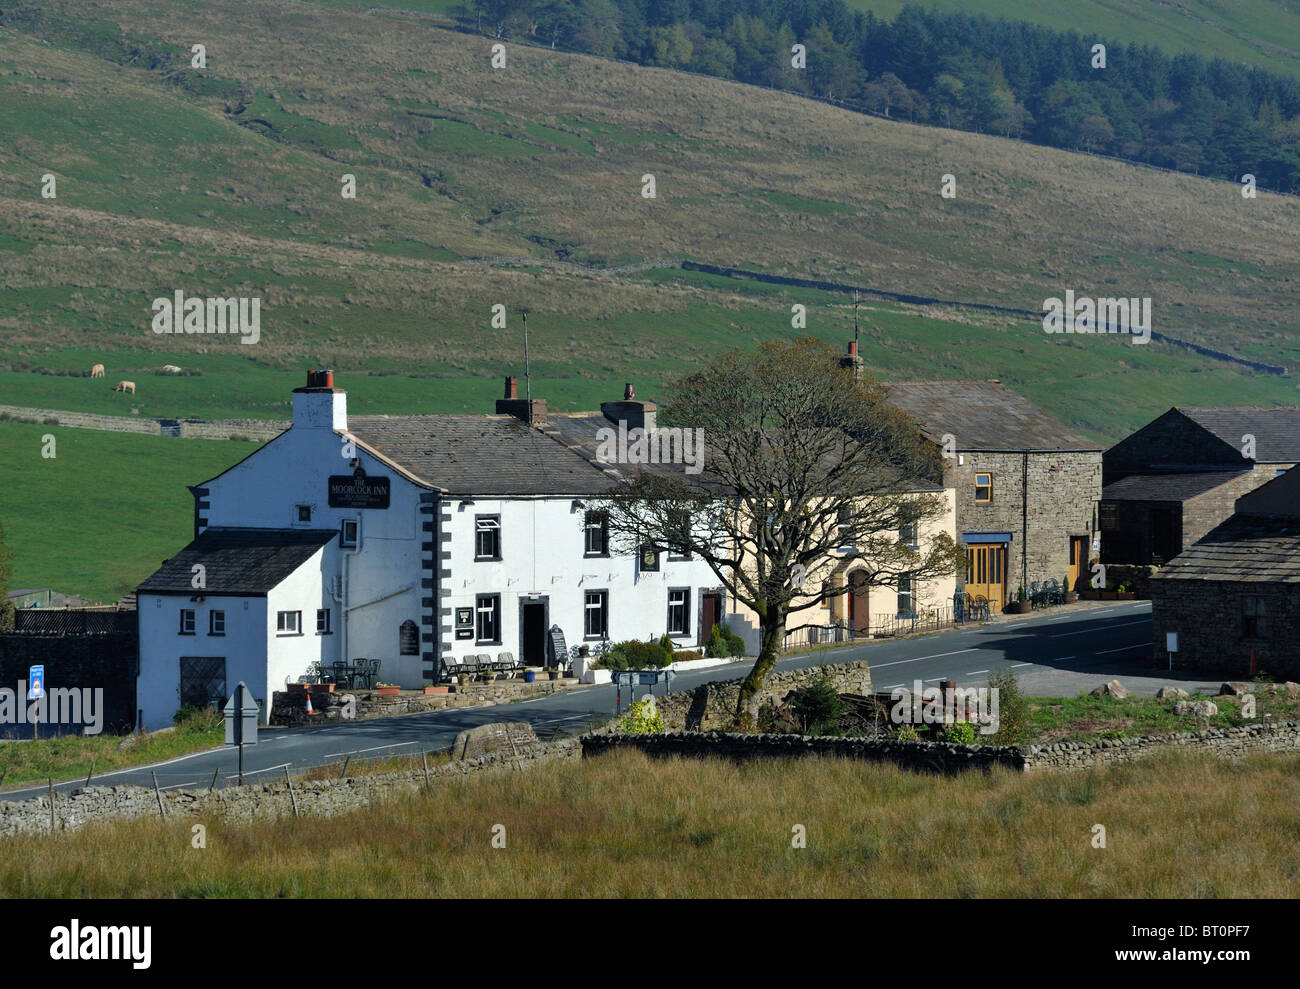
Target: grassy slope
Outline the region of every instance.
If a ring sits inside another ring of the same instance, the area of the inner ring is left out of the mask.
[[[94,825],[71,834],[9,838],[0,868],[0,893],[8,897],[54,896],[389,897],[1164,897],[1291,896],[1300,880],[1294,807],[1300,791],[1294,754],[1250,757],[1228,771],[1210,756],[1177,752],[1143,764],[1077,773],[1012,774],[1005,771],[948,778],[912,774],[890,767],[834,760],[768,761],[737,766],[722,760],[648,760],[633,753],[440,780],[427,791],[332,819],[308,817],[242,825],[206,816],[207,851],[196,855],[189,844],[192,817]],[[1107,827],[1108,847],[1093,849],[1091,828],[1100,821]],[[493,826],[505,826],[506,848],[492,848]],[[796,823],[806,828],[806,848],[791,847]],[[141,863],[124,871],[121,860]]]
[[[131,589],[192,537],[193,501],[186,487],[212,477],[255,449],[254,444],[151,437],[0,421],[0,463],[4,463],[0,495],[0,520],[5,526],[6,542],[14,554],[11,588],[49,586],[110,602]],[[44,435],[54,435],[56,457],[48,459],[41,456]]]

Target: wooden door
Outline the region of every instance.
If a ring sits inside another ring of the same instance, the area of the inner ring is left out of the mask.
[[[1067,575],[1068,579],[1068,590],[1072,591],[1076,589],[1076,582],[1085,569],[1087,560],[1087,537],[1079,537],[1071,536],[1069,540],[1069,550]]]
[[[1002,544],[975,544],[967,546],[967,570],[965,591],[973,597],[983,596],[988,600],[991,612],[999,614],[1006,599],[1006,547]]]

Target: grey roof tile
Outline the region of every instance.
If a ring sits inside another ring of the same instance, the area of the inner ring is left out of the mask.
[[[276,586],[339,533],[335,530],[304,529],[300,530],[225,528],[208,528],[137,587],[137,593],[176,593],[260,596]],[[206,588],[198,590],[192,588],[193,573],[192,567],[200,563],[205,569]]]
[[[981,451],[1101,451],[1103,446],[1065,426],[1001,383],[973,381],[910,381],[884,383],[889,403],[917,418],[926,437],[941,443],[943,434],[953,434],[958,450]]]

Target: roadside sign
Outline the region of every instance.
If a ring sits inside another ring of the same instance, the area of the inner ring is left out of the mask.
[[[44,680],[44,664],[31,666],[29,670],[28,683],[29,687],[27,700],[37,700],[44,696],[43,682]]]
[[[225,720],[226,744],[256,744],[259,709],[246,684],[241,681],[223,709]]]

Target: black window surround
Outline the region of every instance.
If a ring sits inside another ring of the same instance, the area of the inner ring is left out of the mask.
[[[584,639],[598,641],[607,638],[609,625],[608,618],[608,611],[609,593],[607,589],[584,591]]]
[[[501,547],[500,514],[493,515],[475,515],[474,556],[475,561],[501,561]]]
[[[585,516],[584,525],[584,558],[606,558],[610,557],[608,534],[608,519],[604,512],[588,511]]]
[[[682,587],[668,589],[667,631],[670,637],[684,637],[690,635],[690,601],[691,595],[690,588]]]
[[[475,625],[476,645],[501,645],[501,596],[498,594],[476,595],[475,616]]]
[[[316,626],[317,635],[327,635],[332,634],[331,621],[331,609],[325,608],[323,609],[317,609]]]

